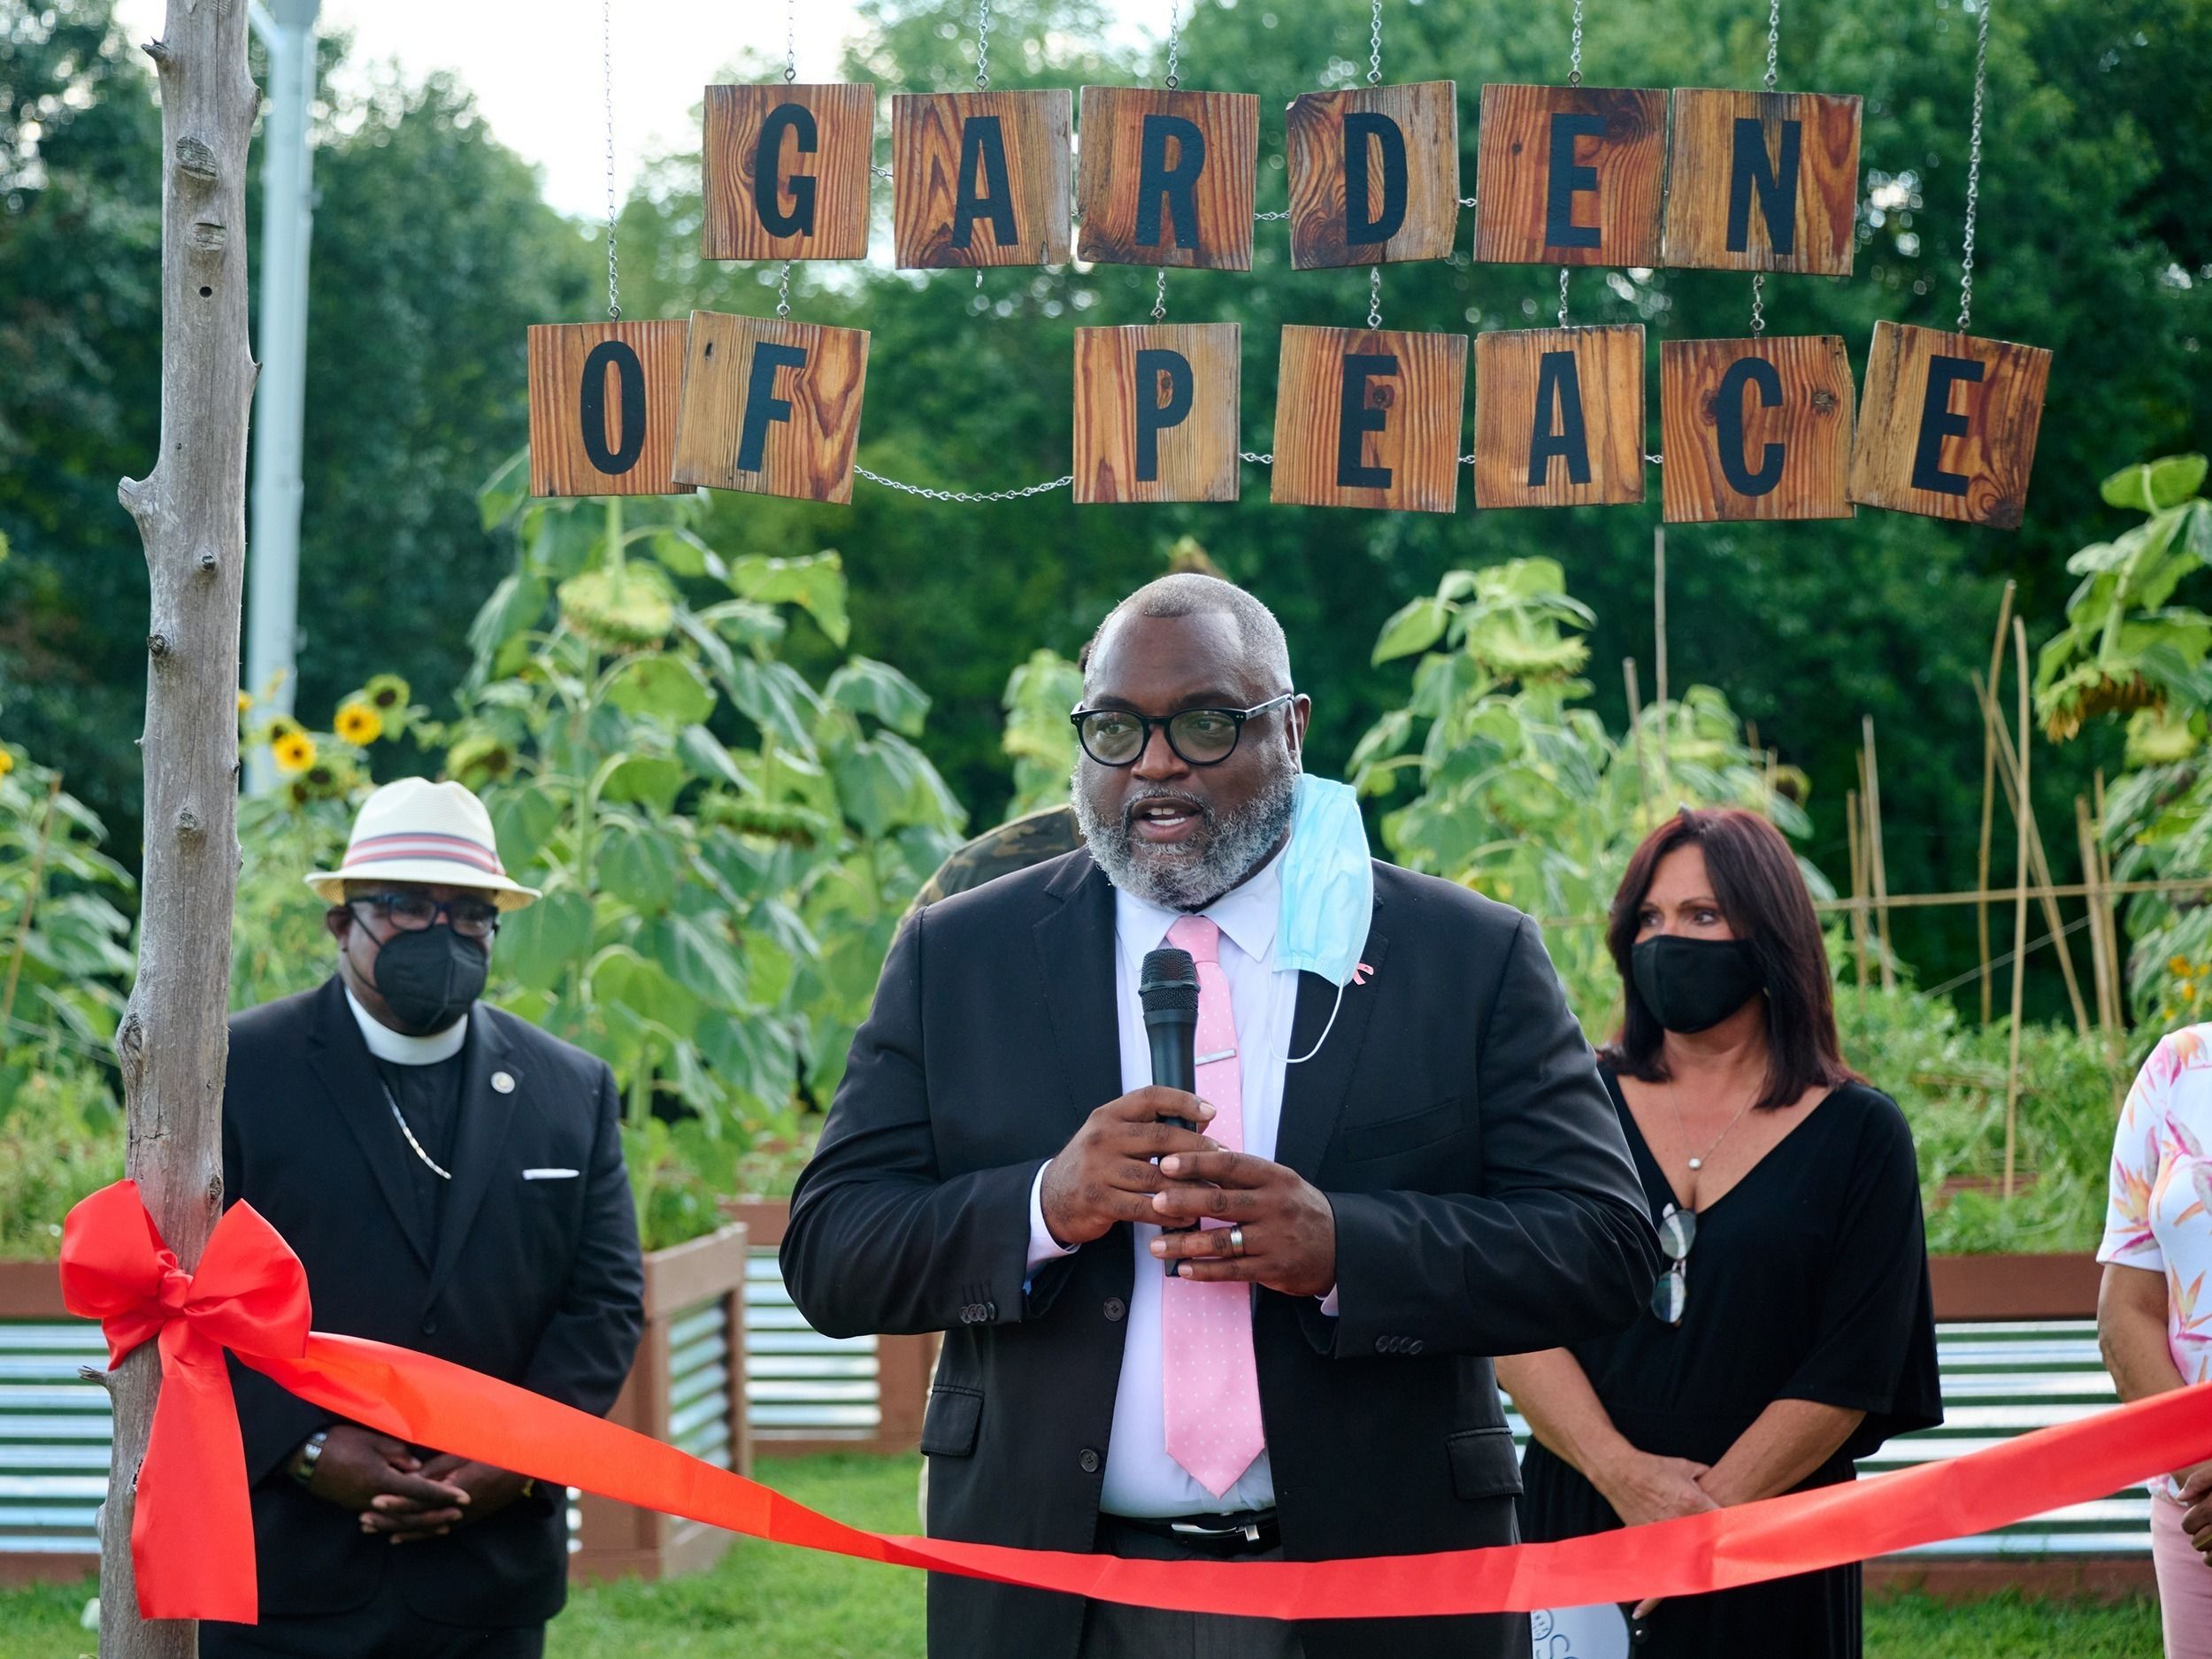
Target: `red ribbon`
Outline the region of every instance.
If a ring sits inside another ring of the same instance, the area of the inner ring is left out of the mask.
[[[132,1542],[142,1617],[256,1619],[253,1547],[241,1440],[219,1350],[226,1348],[296,1395],[399,1439],[772,1541],[864,1559],[1143,1606],[1293,1619],[1466,1615],[1683,1595],[1729,1588],[1992,1530],[2062,1505],[2097,1500],[2154,1475],[2212,1457],[2212,1382],[2174,1391],[1956,1458],[1856,1482],[1565,1542],[1321,1562],[1157,1562],[872,1533],[845,1525],[640,1433],[442,1360],[386,1344],[310,1332],[304,1271],[273,1228],[243,1202],[219,1223],[196,1276],[180,1272],[128,1180],[95,1193],[72,1210],[65,1228],[61,1280],[70,1311],[103,1321],[113,1363],[158,1333],[165,1382],[139,1483]]]

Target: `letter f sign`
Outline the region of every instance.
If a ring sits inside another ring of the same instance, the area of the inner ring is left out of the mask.
[[[780,369],[803,370],[809,356],[803,348],[765,342],[755,345],[749,367],[737,465],[741,472],[757,472],[762,470],[769,422],[789,423],[793,414],[789,400],[775,396],[776,377]]]

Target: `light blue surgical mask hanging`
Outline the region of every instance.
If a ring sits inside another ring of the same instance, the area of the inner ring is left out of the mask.
[[[1366,941],[1373,904],[1373,875],[1368,844],[1356,793],[1344,783],[1301,773],[1295,787],[1290,841],[1284,855],[1275,952],[1276,968],[1315,972],[1338,987],[1336,1004],[1320,1038],[1305,1056],[1286,1057],[1287,1064],[1310,1060],[1327,1037]]]

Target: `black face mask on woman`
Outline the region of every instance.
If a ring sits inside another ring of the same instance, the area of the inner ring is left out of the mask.
[[[1700,1033],[1728,1018],[1763,988],[1763,974],[1748,945],[1742,941],[1694,939],[1661,934],[1636,943],[1632,949],[1632,972],[1637,991],[1655,1018],[1665,1029],[1682,1034]]]
[[[396,1018],[416,1032],[428,1033],[444,1030],[459,1018],[483,991],[488,979],[488,953],[479,943],[457,933],[442,923],[418,932],[396,932],[380,946],[371,980]]]

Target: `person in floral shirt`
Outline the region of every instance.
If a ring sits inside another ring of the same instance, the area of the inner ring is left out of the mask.
[[[2128,1402],[2212,1379],[2212,1024],[2200,1024],[2165,1036],[2145,1063],[2126,1100],[2116,1138],[2107,1225],[2098,1259],[2105,1264],[2099,1304],[2100,1345],[2121,1396]],[[2173,1472],[2153,1485],[2152,1532],[2167,1659],[2212,1659],[2212,1461]]]

